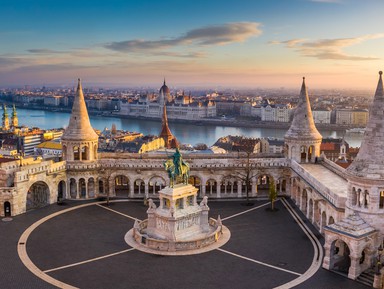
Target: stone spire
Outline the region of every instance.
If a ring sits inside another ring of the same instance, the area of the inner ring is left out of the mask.
[[[383,146],[384,140],[384,120],[383,116],[384,106],[384,99],[382,75],[382,71],[380,71],[378,84],[370,110],[370,115],[360,149],[355,159],[347,170],[348,173],[358,177],[362,177],[370,179],[384,179],[384,150]]]
[[[94,140],[98,140],[98,136],[92,127],[90,122],[82,89],[81,81],[82,80],[78,79],[78,84],[73,106],[72,111],[70,118],[69,124],[63,135],[61,139],[63,140],[86,141]]]
[[[176,148],[179,146],[178,143],[177,139],[175,138],[169,128],[168,123],[166,108],[166,105],[164,105],[163,108],[162,127],[162,129],[160,135],[164,140],[165,142],[165,147],[168,148]]]
[[[289,138],[290,139],[315,140],[322,139],[321,135],[318,131],[316,127],[314,122],[311,108],[307,90],[305,82],[305,77],[303,77],[303,80],[300,93],[300,98],[296,109],[295,110],[293,120],[291,125],[289,129],[285,135],[285,139]]]

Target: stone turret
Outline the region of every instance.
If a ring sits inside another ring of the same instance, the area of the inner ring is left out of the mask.
[[[384,109],[384,97],[383,88],[382,73],[380,70],[378,84],[370,110],[370,117],[365,132],[360,149],[355,159],[347,169],[348,185],[348,195],[346,214],[358,211],[360,216],[370,224],[377,228],[380,228],[381,233],[384,234],[384,229],[382,225],[384,218],[384,123],[383,113]]]
[[[320,156],[320,148],[322,137],[315,125],[313,118],[304,76],[301,89],[299,102],[295,111],[292,123],[289,129],[285,135],[285,148],[288,158],[292,159],[298,162],[315,162],[316,158]]]
[[[18,125],[18,119],[15,105],[13,105],[13,109],[12,113],[11,124],[13,128],[17,127]]]
[[[92,127],[89,118],[83,93],[80,79],[78,79],[78,84],[69,124],[62,137],[63,151],[64,159],[68,161],[92,161],[97,159],[98,136]]]
[[[10,126],[9,125],[9,118],[7,108],[5,104],[3,104],[3,108],[2,125],[2,129],[5,130],[9,130]]]
[[[167,116],[166,105],[164,105],[163,108],[162,127],[161,134],[160,132],[160,137],[164,139],[166,149],[167,148],[175,148],[179,147],[178,141],[177,140],[169,129]]]

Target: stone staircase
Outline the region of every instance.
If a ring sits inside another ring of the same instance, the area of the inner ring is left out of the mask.
[[[356,281],[360,283],[364,284],[368,286],[373,287],[374,277],[374,272],[376,272],[372,269],[368,269],[362,273],[357,277]]]

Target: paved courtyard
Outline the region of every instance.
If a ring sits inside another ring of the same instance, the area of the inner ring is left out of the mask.
[[[15,217],[9,222],[0,222],[0,258],[1,262],[0,279],[0,288],[57,288],[30,272],[19,258],[17,247],[25,247],[27,255],[43,276],[47,276],[74,287],[86,288],[231,288],[288,288],[287,282],[311,277],[293,288],[369,288],[339,275],[320,268],[313,272],[314,264],[321,263],[317,258],[322,255],[322,251],[317,251],[315,243],[301,227],[290,212],[290,208],[281,201],[276,202],[277,211],[271,212],[267,201],[255,201],[253,206],[244,206],[244,201],[235,201],[209,201],[210,216],[214,218],[219,214],[231,233],[231,239],[222,247],[203,254],[184,256],[166,256],[150,255],[131,248],[124,242],[124,234],[133,227],[135,217],[141,220],[146,218],[146,207],[140,202],[116,202],[107,207],[102,203],[69,201],[63,206],[53,205]],[[60,211],[67,211],[43,222],[31,232],[25,244],[19,244],[19,238],[28,227],[43,218]],[[305,222],[312,234],[322,242],[322,237],[309,223]],[[67,210],[84,204],[90,205],[72,210]]]

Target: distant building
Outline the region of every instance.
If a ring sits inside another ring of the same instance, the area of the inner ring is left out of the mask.
[[[52,106],[56,107],[60,106],[61,102],[61,99],[64,97],[62,96],[48,96],[44,97],[44,106]]]
[[[290,122],[291,116],[291,115],[293,111],[290,104],[271,104],[269,100],[265,98],[260,105],[256,105],[252,107],[251,106],[250,113],[251,111],[251,116],[258,118],[262,121],[271,122]]]
[[[353,110],[352,119],[352,124],[359,127],[366,127],[367,123],[368,123],[369,113],[367,109],[355,109],[357,110]]]
[[[258,153],[269,153],[269,144],[267,140],[263,139],[249,138],[242,136],[233,136],[229,135],[229,136],[219,138],[213,146],[216,150],[219,148],[228,152],[237,152]]]
[[[191,96],[181,95],[173,98],[168,87],[166,86],[165,81],[159,92],[157,99],[153,99],[151,95],[140,96],[133,100],[126,102],[120,102],[120,110],[117,114],[124,115],[138,116],[152,118],[161,118],[163,114],[163,106],[166,105],[167,109],[167,114],[169,119],[179,119],[194,120],[204,118],[217,117],[216,102],[210,100],[202,101],[193,101]]]
[[[43,156],[43,158],[52,157],[60,157],[62,154],[62,144],[58,142],[50,141],[45,142],[41,143],[34,148],[34,154]]]
[[[331,110],[329,109],[315,109],[311,112],[313,113],[314,122],[320,124],[330,124],[331,122]]]

